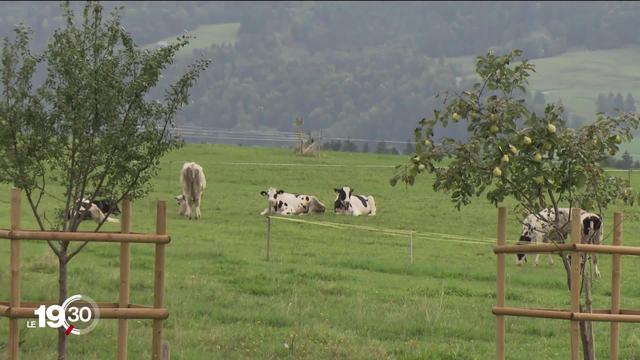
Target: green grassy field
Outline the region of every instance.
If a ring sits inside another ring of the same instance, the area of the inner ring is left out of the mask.
[[[388,167],[404,161],[402,156],[324,152],[320,158],[299,158],[286,149],[252,148],[227,145],[190,145],[164,159],[150,196],[133,204],[133,231],[154,232],[154,204],[157,199],[169,200],[168,231],[173,238],[167,249],[166,304],[171,316],[165,323],[165,338],[170,342],[172,359],[489,359],[495,355],[495,319],[490,310],[495,303],[495,259],[490,242],[473,243],[455,242],[436,235],[414,237],[415,264],[409,262],[408,239],[356,229],[347,230],[274,220],[272,226],[271,262],[264,261],[265,218],[259,215],[267,201],[258,193],[270,186],[317,195],[329,208],[334,198],[333,188],[349,183],[358,193],[375,195],[379,215],[356,218],[327,214],[296,218],[300,219],[457,235],[482,240],[495,238],[497,210],[482,199],[458,212],[445,194],[433,193],[429,177],[422,177],[414,188],[392,187],[387,183],[393,169]],[[549,267],[544,256],[539,267],[514,265],[514,257],[508,257],[507,306],[569,307],[569,297],[561,264]],[[569,357],[568,322],[510,317],[507,321],[507,359],[565,359]],[[119,246],[112,244],[91,244],[71,262],[69,294],[81,293],[100,301],[118,302]],[[41,300],[57,298],[57,262],[44,242],[24,241],[22,247],[22,299]],[[172,197],[179,193],[178,174],[183,161],[196,161],[205,167],[208,186],[204,194],[201,221],[191,221],[179,217]],[[117,321],[103,320],[90,335],[69,337],[68,359],[113,359],[116,347]],[[131,303],[153,304],[153,245],[133,244],[132,249]],[[21,359],[52,359],[56,346],[56,331],[45,329],[26,329],[22,320]],[[639,260],[626,258],[623,262],[622,308],[640,308]],[[132,360],[150,358],[151,321],[132,320],[129,326],[129,355]],[[623,210],[627,217],[624,242],[629,245],[640,245],[640,240],[634,236],[640,229],[637,209],[618,206],[605,211],[605,243],[611,243],[612,211]],[[621,359],[640,359],[640,326],[623,324],[621,328]],[[594,284],[595,308],[609,308],[611,258],[603,256],[600,261],[603,278]],[[8,298],[9,268],[9,243],[0,247],[0,299]],[[598,358],[608,358],[608,324],[595,324]],[[1,186],[0,193],[0,224],[9,224],[9,187]],[[0,320],[0,358],[6,350],[8,321]],[[509,216],[508,239],[512,243],[520,232],[513,214]],[[23,228],[35,227],[25,207]],[[117,230],[119,225],[110,223],[106,230]],[[634,186],[640,185],[640,176],[634,175]],[[357,167],[353,165],[374,165],[378,167]]]
[[[640,74],[637,70],[637,65],[640,60],[640,48],[619,48],[615,49],[591,51],[585,50],[570,51],[557,56],[530,60],[536,67],[536,72],[530,78],[530,87],[532,91],[541,90],[544,94],[548,103],[561,99],[565,106],[572,111],[588,119],[594,119],[596,108],[595,102],[599,93],[609,94],[609,92],[626,94],[630,92],[637,98],[640,85]],[[459,64],[470,74],[475,73],[475,57],[459,57],[450,59],[455,63]]]
[[[194,36],[189,45],[180,50],[177,54],[178,57],[184,57],[192,55],[193,50],[208,48],[213,45],[230,44],[235,44],[240,23],[225,23],[223,24],[214,24],[202,25],[193,30],[188,32],[188,35]],[[159,43],[165,42],[169,43],[175,40],[177,36],[171,36],[154,43],[143,46],[143,48],[152,48],[157,47]]]

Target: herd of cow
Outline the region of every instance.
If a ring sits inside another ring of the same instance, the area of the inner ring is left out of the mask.
[[[299,215],[325,212],[326,207],[316,196],[303,194],[292,194],[276,188],[270,188],[266,191],[261,191],[261,195],[267,196],[267,207],[260,215],[272,214],[283,215]],[[206,185],[206,179],[202,167],[194,162],[187,162],[183,166],[179,175],[183,193],[175,197],[180,215],[185,217],[199,219],[201,215],[200,207],[202,195]],[[334,205],[335,213],[357,216],[362,215],[376,215],[376,209],[374,196],[367,196],[355,195],[350,187],[345,186],[334,189],[337,195]]]
[[[570,232],[570,208],[558,208],[558,227],[554,226],[556,215],[554,209],[550,208],[528,216],[522,221],[522,231],[518,244],[529,244],[554,242],[564,242]],[[279,215],[299,215],[319,213],[325,213],[326,206],[315,196],[306,194],[295,194],[271,187],[259,193],[267,198],[267,206],[260,215],[274,214]],[[180,215],[192,219],[199,219],[201,215],[200,205],[203,192],[206,186],[206,180],[202,167],[194,162],[186,162],[180,172],[180,180],[182,188],[182,193],[175,197]],[[358,216],[363,215],[376,216],[376,205],[373,196],[356,195],[348,185],[340,188],[335,188],[336,198],[334,202],[334,212],[338,214]],[[119,222],[110,215],[120,215],[120,210],[114,200],[96,200],[90,201],[83,198],[78,211],[81,219],[92,219],[98,222],[106,221],[113,222]],[[600,215],[581,210],[582,243],[598,244],[602,242],[603,221]],[[516,254],[516,264],[520,265],[526,261],[526,254]],[[596,278],[600,276],[597,264],[597,258],[594,253],[593,260]],[[535,258],[535,264],[538,265],[539,253]],[[549,254],[549,262],[554,263]]]
[[[271,214],[286,215],[299,215],[325,212],[326,207],[316,196],[303,194],[292,194],[272,187],[265,191],[261,191],[261,195],[267,196],[267,207],[261,213],[261,215]],[[336,214],[340,214],[358,216],[363,215],[376,216],[376,206],[373,196],[364,196],[354,194],[352,189],[348,186],[343,187],[334,189],[337,195],[334,204],[334,210]]]

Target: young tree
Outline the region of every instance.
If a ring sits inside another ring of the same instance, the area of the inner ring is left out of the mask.
[[[624,104],[624,111],[627,112],[636,112],[635,100],[633,97],[631,93],[628,93],[625,99]]]
[[[602,113],[607,114],[610,110],[609,106],[609,102],[607,98],[603,93],[599,93],[596,102],[596,110],[598,113]]]
[[[617,93],[613,99],[612,108],[613,111],[616,112],[620,111],[624,111],[624,99],[621,93]]]
[[[409,141],[408,141],[404,150],[403,154],[407,155],[412,154],[415,152],[415,145],[414,145]]]
[[[607,96],[608,105],[608,109],[611,114],[612,114],[615,109],[614,105],[615,99],[615,95],[614,93],[610,91]]]
[[[379,154],[384,154],[388,153],[388,150],[385,142],[382,140],[383,141],[379,141],[376,146],[375,152]]]
[[[364,142],[363,147],[362,145],[362,150],[360,150],[364,153],[369,153],[370,151],[369,147],[369,143],[368,142]]]
[[[349,139],[345,140],[342,143],[341,151],[350,152],[355,152],[357,151],[357,147],[356,144]]]
[[[476,70],[482,81],[469,89],[453,96],[443,110],[435,110],[433,118],[421,120],[415,131],[416,151],[409,164],[397,166],[398,172],[391,180],[392,186],[401,180],[412,185],[417,175],[424,172],[435,174],[434,190],[448,193],[457,208],[469,204],[473,198],[485,194],[488,200],[497,206],[508,197],[514,198],[527,213],[534,214],[546,207],[557,208],[564,204],[589,210],[596,208],[601,210],[618,198],[632,202],[634,195],[626,180],[606,174],[600,164],[607,154],[615,155],[621,142],[632,138],[632,133],[640,124],[639,115],[623,113],[614,118],[598,114],[595,121],[576,130],[567,127],[562,115],[562,106],[549,104],[541,115],[527,111],[522,101],[513,95],[515,90],[524,91],[534,66],[526,60],[515,62],[522,53],[519,49],[500,57],[490,53],[476,59]],[[444,137],[435,142],[435,129],[462,120],[467,121],[469,134],[463,141]],[[585,358],[593,358],[593,339],[586,322],[581,325]],[[591,311],[590,291],[585,280],[585,312]],[[569,285],[570,276],[568,255],[562,255]],[[586,260],[583,256],[583,278],[588,280]],[[559,231],[557,217],[552,225]],[[448,159],[446,167],[440,163]]]
[[[16,39],[12,42],[5,38],[1,54],[0,77],[1,84],[0,127],[0,181],[11,184],[23,190],[39,228],[76,232],[81,222],[79,211],[80,200],[85,198],[91,201],[97,196],[121,200],[125,197],[138,200],[150,191],[150,181],[157,175],[160,158],[183,144],[171,132],[176,112],[189,103],[188,92],[201,73],[208,67],[210,60],[197,60],[176,82],[168,87],[160,100],[150,100],[147,95],[157,86],[163,70],[171,63],[177,51],[188,44],[188,38],[182,37],[172,44],[156,50],[140,50],[121,24],[121,8],[114,9],[109,20],[103,20],[103,7],[97,2],[88,2],[84,7],[81,20],[78,25],[69,2],[62,4],[64,27],[55,31],[43,55],[34,57],[29,50],[30,31],[23,27],[16,28]],[[67,265],[88,243],[71,248],[69,241],[48,242],[59,261],[59,302],[67,299]],[[51,194],[50,183],[61,186],[63,200],[57,204],[57,215],[53,220],[45,216],[42,199],[50,196],[54,202],[58,197]],[[35,88],[33,78],[39,65],[46,65],[46,81]],[[65,329],[60,329],[58,340],[58,359],[65,359]],[[95,232],[101,228],[104,220],[96,226]]]
[[[304,149],[304,140],[305,140],[303,127],[304,123],[304,122],[303,118],[296,118],[293,123],[294,127],[294,131],[295,131],[298,142],[296,150],[297,153],[302,154]]]
[[[624,152],[619,163],[618,162],[618,167],[622,169],[631,169],[633,164],[633,158],[629,153],[628,151],[624,151]]]

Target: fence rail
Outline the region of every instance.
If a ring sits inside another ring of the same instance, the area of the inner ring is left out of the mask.
[[[0,229],[0,239],[8,239],[10,243],[10,301],[0,302],[0,317],[8,317],[9,323],[8,360],[19,360],[19,337],[20,329],[17,322],[20,319],[37,317],[34,312],[40,305],[60,304],[55,301],[21,301],[21,290],[20,242],[28,240],[43,241],[57,240],[61,241],[120,242],[120,283],[118,303],[102,302],[96,303],[100,318],[111,319],[118,319],[118,331],[117,360],[126,360],[127,354],[128,319],[146,319],[153,320],[152,344],[152,359],[157,360],[165,353],[164,359],[168,359],[168,344],[162,341],[163,327],[163,320],[169,316],[169,312],[164,306],[165,247],[170,241],[170,236],[166,234],[166,201],[158,201],[156,208],[156,234],[131,233],[131,201],[124,199],[122,205],[121,232],[62,232],[27,230],[20,230],[21,198],[20,189],[11,189],[11,229]],[[150,306],[129,303],[130,273],[130,243],[155,244],[154,297],[154,305]]]
[[[58,241],[103,242],[134,243],[153,243],[166,244],[170,242],[170,236],[166,235],[131,233],[109,232],[62,232],[48,231],[26,230],[10,230],[0,229],[0,239],[21,240],[43,240],[47,241],[54,240]]]
[[[581,238],[580,209],[572,208],[571,213],[571,243],[559,244],[506,245],[506,223],[507,215],[506,208],[500,207],[498,213],[498,226],[497,245],[493,248],[497,258],[496,306],[492,308],[492,312],[496,317],[496,359],[505,360],[505,316],[515,316],[566,320],[570,321],[571,349],[571,359],[577,360],[579,356],[579,321],[598,321],[611,323],[610,334],[610,360],[618,359],[619,345],[619,322],[640,323],[640,310],[620,309],[621,279],[621,268],[620,259],[621,255],[640,255],[640,247],[622,246],[622,221],[623,217],[621,213],[615,213],[613,222],[614,230],[613,245],[581,244]],[[571,304],[571,309],[545,309],[510,307],[505,306],[506,272],[505,254],[518,253],[540,253],[543,252],[571,252],[571,278],[570,282]],[[585,253],[592,253],[611,254],[613,258],[612,267],[612,274],[611,309],[598,309],[591,312],[580,312],[580,261]]]

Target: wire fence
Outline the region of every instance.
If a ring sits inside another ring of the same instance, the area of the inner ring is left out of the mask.
[[[414,263],[414,238],[430,241],[443,242],[470,245],[492,246],[496,240],[489,238],[474,237],[459,235],[431,232],[389,228],[352,224],[323,221],[303,220],[303,219],[278,216],[266,216],[267,220],[265,238],[265,251],[266,259],[269,260],[271,251],[271,220],[299,223],[308,225],[332,228],[338,230],[363,230],[387,236],[397,237],[401,237],[409,240],[408,246],[409,250],[411,263]]]
[[[271,130],[236,130],[226,129],[206,128],[191,126],[178,126],[173,130],[179,135],[189,141],[203,141],[208,143],[225,142],[264,143],[297,143],[300,141],[299,134],[294,132]],[[309,134],[304,135],[305,139],[308,135],[322,143],[333,141],[349,141],[355,143],[368,143],[372,144],[382,142],[388,144],[405,145],[409,144],[414,145],[414,141],[407,141],[380,139],[352,138],[346,137],[325,137],[322,131],[314,131]]]
[[[212,128],[206,128],[187,125],[175,127],[174,132],[186,140],[191,142],[212,143],[228,143],[245,145],[262,145],[285,146],[300,143],[300,134],[292,131],[282,131],[270,129],[266,130],[256,130],[244,129],[240,130]],[[415,146],[415,141],[406,141],[390,139],[376,139],[324,136],[323,130],[302,134],[305,141],[310,138],[319,143],[321,147],[329,145],[332,142],[348,142],[361,144],[361,148],[365,144],[372,146],[382,142],[394,148],[400,152],[402,146]],[[628,153],[634,158],[640,158],[640,153]],[[610,169],[617,172],[630,171],[627,169]]]

